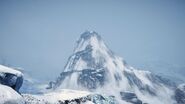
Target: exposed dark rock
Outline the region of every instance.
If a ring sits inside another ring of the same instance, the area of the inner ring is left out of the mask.
[[[105,69],[99,69],[95,70],[91,69],[84,69],[80,75],[78,79],[78,83],[84,87],[90,89],[95,89],[99,86],[103,86],[106,78],[105,74],[106,75]]]
[[[142,104],[142,101],[138,99],[138,98],[135,93],[129,92],[120,92],[120,93],[122,100],[124,100],[133,104]]]
[[[20,87],[22,86],[23,80],[23,76],[22,75],[18,75],[20,76],[10,73],[0,73],[0,82],[1,84],[6,85],[12,88],[18,92],[19,92]]]

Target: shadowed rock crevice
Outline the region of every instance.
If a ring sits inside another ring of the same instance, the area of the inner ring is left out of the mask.
[[[1,84],[6,85],[12,88],[18,92],[19,92],[19,90],[21,87],[23,83],[23,76],[19,76],[11,73],[0,73],[0,82]]]

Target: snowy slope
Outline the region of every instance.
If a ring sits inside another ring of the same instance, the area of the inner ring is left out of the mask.
[[[83,97],[89,95],[90,93],[84,91],[84,92],[77,91],[73,90],[61,89],[63,90],[54,91],[42,94],[37,94],[33,95],[35,94],[29,95],[31,94],[23,94],[24,98],[27,102],[34,103],[38,102],[42,104],[43,103],[48,102],[54,104],[60,101],[59,100],[63,101],[66,100],[71,100],[77,98]],[[29,100],[32,99],[34,100]]]
[[[16,92],[16,91],[11,88],[7,86],[3,85],[0,84],[0,104],[24,104],[24,100],[21,95]]]
[[[146,103],[153,104],[173,104],[175,100],[172,97],[174,93],[172,87],[173,89],[173,84],[168,81],[157,76],[152,74],[151,72],[147,71],[138,70],[126,64],[126,62],[120,57],[114,54],[106,45],[102,39],[100,35],[93,31],[87,31],[83,33],[78,41],[73,54],[69,58],[67,63],[64,69],[56,81],[50,83],[49,88],[56,89],[67,88],[79,90],[85,90],[94,92],[103,93],[109,95],[115,96],[117,100],[121,103],[123,102],[120,95],[120,92],[131,92],[135,93],[137,97],[141,100]]]
[[[27,104],[43,104],[47,103],[52,104],[80,104],[78,103],[83,104],[115,104],[117,103],[113,101],[115,100],[110,98],[112,97],[108,97],[97,94],[95,94],[85,91],[80,91],[65,89],[61,89],[63,90],[60,90],[49,92],[42,94],[33,95],[29,94],[23,94],[23,96]]]
[[[176,64],[171,64],[160,61],[153,61],[149,62],[145,62],[144,65],[139,66],[143,69],[145,69],[151,71],[152,73],[156,73],[158,75],[162,76],[171,80],[177,83],[178,84],[184,83],[185,81],[185,76],[184,78],[185,73],[185,69],[184,71],[185,67],[184,66],[174,65]]]

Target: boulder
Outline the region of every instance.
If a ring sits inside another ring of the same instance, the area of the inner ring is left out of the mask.
[[[8,86],[12,88],[18,92],[19,92],[19,90],[23,83],[23,74],[21,72],[11,68],[1,65],[0,66],[0,84],[2,84]]]

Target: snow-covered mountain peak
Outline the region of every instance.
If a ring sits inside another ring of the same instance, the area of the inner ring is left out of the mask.
[[[85,40],[89,39],[93,37],[95,37],[101,40],[101,37],[97,32],[93,31],[85,31],[85,32],[81,34],[80,39],[85,39]]]
[[[58,89],[65,88],[80,90],[87,90],[106,94],[115,96],[119,100],[125,100],[124,96],[136,94],[133,96],[138,96],[138,98],[150,104],[171,104],[172,101],[171,96],[173,92],[167,80],[165,80],[160,77],[153,75],[151,72],[147,71],[138,70],[130,66],[125,63],[122,58],[114,54],[106,45],[100,35],[93,31],[87,31],[82,34],[77,42],[75,49],[73,53],[69,58],[66,65],[60,75],[56,81],[50,83],[48,88]],[[157,101],[152,101],[153,97],[155,97]],[[168,93],[169,96],[166,96],[166,93]],[[162,98],[164,101],[159,100]],[[133,93],[127,93],[128,91]],[[129,101],[131,100],[126,99]]]
[[[91,31],[87,31],[82,34],[77,42],[76,47],[75,47],[73,55],[69,57],[69,59],[65,67],[64,72],[75,70],[92,69],[97,69],[108,68],[108,67],[112,69],[121,69],[119,68],[115,68],[118,66],[122,68],[123,68],[123,63],[122,58],[115,56],[112,51],[108,48],[101,37],[97,32]],[[116,66],[116,63],[120,63],[119,65],[117,64]]]
[[[99,34],[98,36],[98,33],[94,31],[87,31],[89,30],[85,31],[86,32],[82,33],[80,38],[82,38],[86,39],[90,37],[95,36],[99,37],[99,40],[101,38]]]
[[[78,41],[77,42],[76,46],[74,51],[75,53],[80,51],[88,49],[87,50],[90,48],[97,51],[97,50],[101,51],[99,50],[104,50],[108,51],[109,50],[105,44],[101,37],[97,32],[93,31],[84,31],[86,32],[82,33]]]

